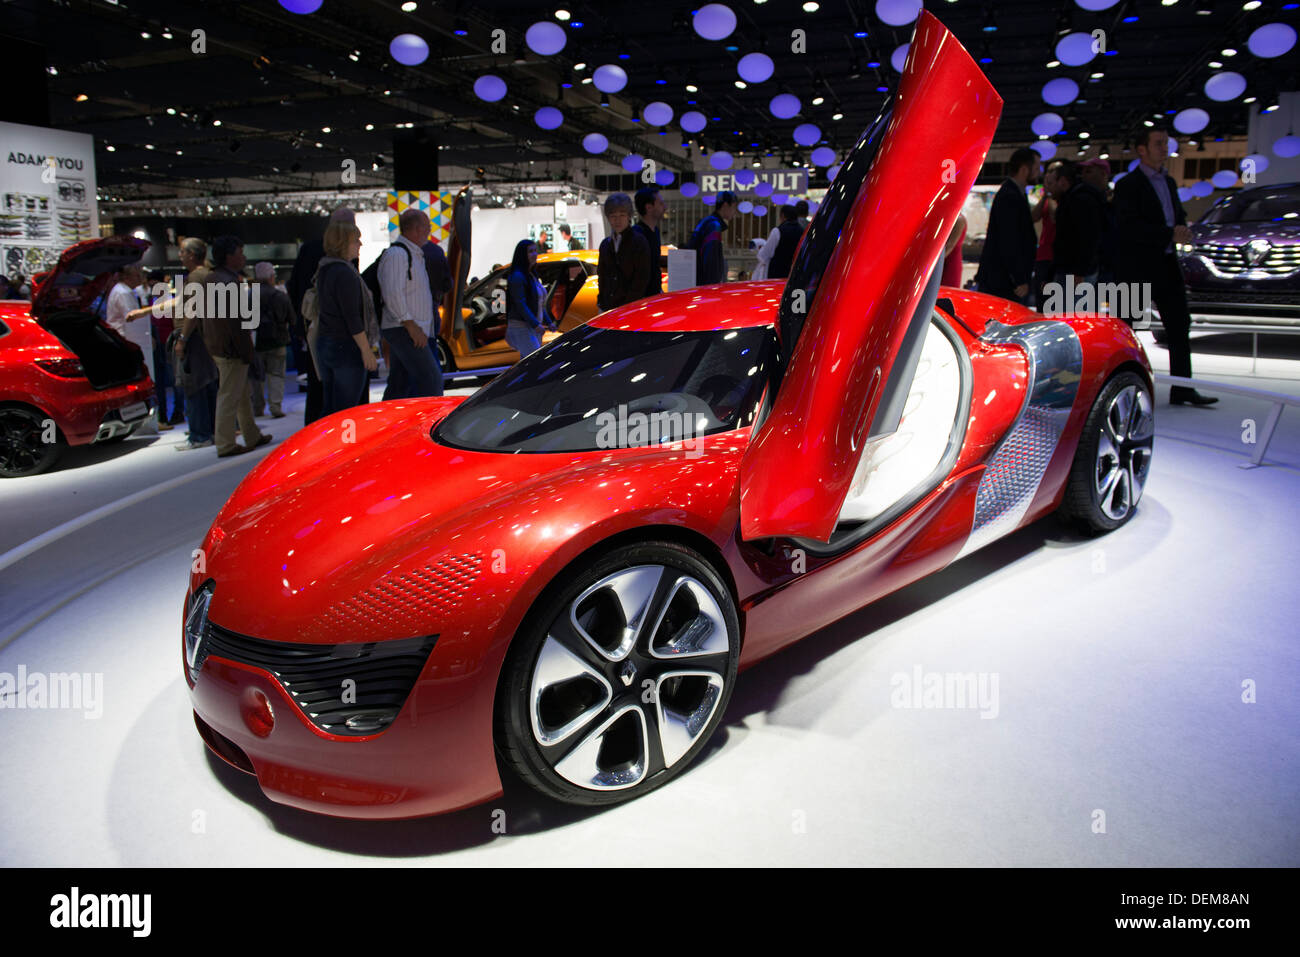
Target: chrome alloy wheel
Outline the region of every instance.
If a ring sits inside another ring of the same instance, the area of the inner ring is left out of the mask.
[[[583,790],[610,791],[631,788],[680,760],[701,739],[723,697],[731,648],[726,617],[707,585],[681,569],[655,564],[639,564],[609,574],[582,591],[550,624],[532,668],[528,704],[533,737],[544,760],[557,775]]]
[[[1124,520],[1138,503],[1150,468],[1154,431],[1151,397],[1146,390],[1131,384],[1115,394],[1106,410],[1101,426],[1094,471],[1094,484],[1098,506],[1107,517],[1116,521]]]

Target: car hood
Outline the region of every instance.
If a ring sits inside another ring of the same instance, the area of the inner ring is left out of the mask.
[[[192,575],[192,587],[212,576],[217,583],[209,615],[218,625],[244,634],[319,643],[347,642],[347,627],[340,627],[340,607],[395,582],[413,581],[422,591],[441,587],[428,573],[483,554],[485,540],[510,548],[513,564],[532,547],[544,553],[574,534],[576,525],[669,500],[665,488],[707,478],[713,490],[707,509],[715,522],[735,490],[720,488],[718,461],[734,476],[743,448],[722,449],[691,464],[667,449],[633,449],[557,454],[502,454],[460,450],[434,442],[428,433],[463,397],[376,403],[333,415],[296,434],[247,476],[220,512],[203,547],[208,568]],[[365,639],[410,637],[402,621],[368,621]],[[618,471],[618,500],[593,507],[596,486]],[[386,607],[401,606],[390,594]]]
[[[118,271],[126,266],[138,263],[151,244],[148,240],[127,236],[113,236],[83,241],[65,249],[54,269],[34,277],[37,286],[32,298],[31,313],[34,318],[42,319],[59,312],[68,311],[86,312]]]
[[[1196,241],[1238,245],[1257,239],[1286,243],[1300,242],[1300,221],[1292,222],[1255,221],[1223,224],[1198,224],[1193,227],[1193,233]]]

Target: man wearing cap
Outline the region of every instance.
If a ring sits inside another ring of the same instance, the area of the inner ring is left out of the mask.
[[[696,281],[698,285],[726,282],[727,270],[722,235],[737,212],[738,200],[733,192],[724,190],[717,195],[714,210],[697,224],[689,241],[689,247],[697,251]]]

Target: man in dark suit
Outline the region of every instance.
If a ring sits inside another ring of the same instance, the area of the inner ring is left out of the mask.
[[[642,235],[630,228],[633,203],[626,193],[614,193],[606,201],[604,209],[612,231],[600,244],[598,258],[598,307],[602,312],[646,297],[651,262],[649,247]]]
[[[1175,251],[1175,243],[1190,243],[1192,238],[1173,178],[1164,171],[1168,151],[1167,131],[1146,127],[1137,137],[1135,146],[1140,163],[1133,171],[1121,177],[1114,187],[1114,206],[1118,236],[1117,278],[1124,283],[1149,283],[1151,298],[1159,311],[1167,336],[1171,376],[1190,378],[1192,374],[1189,333],[1191,321],[1184,283]],[[1193,388],[1174,386],[1171,390],[1170,404],[1212,405],[1218,398],[1199,394]],[[1134,317],[1123,316],[1131,325]]]
[[[1038,181],[1041,171],[1041,160],[1038,153],[1028,148],[1019,148],[1012,153],[1009,163],[1010,174],[995,196],[990,212],[986,237],[975,279],[979,290],[1026,305],[1034,265],[1037,241],[1026,191],[1028,186]]]

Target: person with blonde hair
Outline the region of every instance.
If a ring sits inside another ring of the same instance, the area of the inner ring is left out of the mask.
[[[326,229],[323,242],[325,255],[321,260],[314,278],[318,311],[314,335],[317,370],[322,386],[322,416],[369,402],[369,373],[376,370],[377,364],[367,331],[373,320],[374,304],[353,260],[358,259],[362,242],[360,230],[354,225],[335,221]]]

